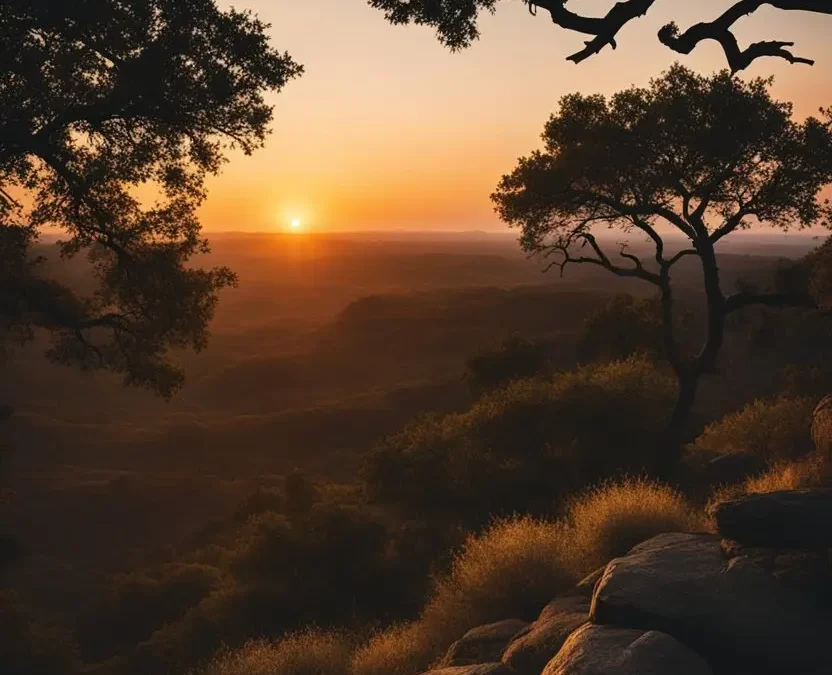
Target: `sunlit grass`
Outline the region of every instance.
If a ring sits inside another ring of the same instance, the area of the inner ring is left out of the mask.
[[[574,568],[588,573],[616,557],[626,554],[633,546],[660,533],[694,531],[704,526],[703,520],[689,505],[682,494],[665,485],[643,478],[629,478],[616,482],[609,482],[582,494],[571,502],[568,512],[568,518],[570,525],[568,549]]]
[[[249,642],[240,649],[223,651],[206,666],[193,672],[189,675],[349,675],[353,644],[345,635],[335,632],[326,632],[309,630],[275,641],[257,640]]]

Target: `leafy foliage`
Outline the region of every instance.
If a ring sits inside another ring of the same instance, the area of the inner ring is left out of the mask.
[[[88,369],[106,368],[122,374],[127,382],[152,388],[167,397],[182,383],[182,373],[169,362],[169,348],[203,348],[219,290],[235,281],[228,269],[201,270],[188,262],[207,249],[195,212],[205,196],[204,178],[219,171],[227,150],[236,146],[248,154],[263,144],[273,112],[262,94],[279,90],[302,70],[290,57],[268,46],[267,26],[246,12],[219,9],[213,0],[168,0],[53,3],[44,0],[4,2],[0,24],[0,60],[5,65],[0,87],[0,328],[26,338],[34,327],[49,329],[55,339],[48,355],[58,363],[74,363]],[[98,284],[88,297],[38,275],[37,261],[27,254],[40,229],[55,225],[68,235],[60,247],[63,256],[87,253]],[[140,200],[142,191],[156,196]]]
[[[595,311],[585,319],[580,338],[579,348],[582,361],[621,360],[637,353],[642,353],[654,356],[660,354],[662,349],[662,327],[660,306],[656,299],[638,298],[628,295],[616,295],[602,308]]]
[[[588,366],[547,379],[518,380],[479,399],[468,412],[424,418],[390,438],[368,458],[365,475],[370,498],[399,506],[416,517],[458,519],[469,524],[482,524],[488,517],[518,511],[544,512],[554,499],[601,477],[623,471],[637,471],[654,465],[662,451],[656,441],[672,403],[673,382],[644,359],[635,357],[624,361]]]
[[[719,43],[733,73],[742,70],[760,57],[779,57],[791,63],[814,64],[813,60],[794,55],[788,48],[794,43],[771,40],[756,42],[742,50],[731,29],[737,21],[766,3],[761,0],[739,0],[725,3],[725,11],[712,21],[698,22],[683,32],[673,20],[658,31],[658,40],[669,48],[681,54],[690,54],[703,40],[713,40]],[[396,24],[413,23],[435,27],[440,41],[454,50],[469,46],[479,35],[477,20],[482,11],[494,12],[498,0],[369,0],[371,6],[384,10],[388,20]],[[552,22],[564,29],[591,36],[579,51],[566,58],[578,64],[609,46],[616,49],[618,32],[630,22],[646,14],[656,0],[622,0],[613,4],[603,16],[587,16],[571,11],[567,6],[566,0],[523,0],[534,16],[538,9],[548,11]],[[779,9],[832,14],[832,5],[814,0],[782,0],[774,4]]]
[[[505,385],[514,380],[540,375],[545,372],[547,361],[545,345],[539,341],[528,340],[516,335],[500,342],[496,348],[475,354],[466,363],[466,377],[469,389],[473,396],[477,397],[487,392]]]

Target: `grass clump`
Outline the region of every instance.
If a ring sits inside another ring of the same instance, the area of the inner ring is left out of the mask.
[[[240,649],[222,651],[207,665],[197,671],[191,671],[191,675],[350,675],[350,665],[353,645],[347,637],[339,633],[308,630],[276,641],[258,640],[248,642]]]
[[[810,398],[799,398],[782,397],[770,400],[757,399],[740,410],[708,426],[696,441],[698,447],[724,454],[743,452],[751,452],[767,462],[773,462],[796,459],[810,452],[813,448],[810,430],[815,401]]]
[[[584,493],[573,500],[568,508],[568,520],[571,526],[569,534],[569,548],[573,568],[583,573],[591,572],[616,557],[626,554],[633,546],[654,536],[666,532],[691,531],[701,528],[701,520],[680,493],[666,485],[643,478],[628,478],[614,482],[608,482]]]
[[[352,675],[411,675],[427,670],[432,662],[448,645],[440,636],[431,635],[426,624],[420,621],[416,621],[391,627],[372,636],[370,640],[355,652],[352,663]]]

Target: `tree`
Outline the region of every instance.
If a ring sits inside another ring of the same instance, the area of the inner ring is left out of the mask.
[[[758,58],[769,56],[783,58],[791,63],[814,64],[811,59],[795,56],[787,49],[795,43],[773,40],[756,42],[742,50],[731,29],[737,21],[767,4],[779,9],[832,14],[832,0],[741,0],[727,3],[725,11],[712,21],[697,23],[681,33],[675,21],[663,26],[658,33],[658,38],[664,45],[681,54],[689,54],[704,40],[716,40],[722,47],[731,70],[736,72],[747,67]],[[437,29],[439,39],[446,45],[455,50],[466,47],[479,36],[477,20],[481,11],[495,12],[498,0],[369,0],[370,5],[384,11],[388,20],[396,24],[413,23],[431,26]],[[564,29],[592,36],[581,50],[567,57],[571,61],[578,63],[598,53],[608,45],[616,49],[616,35],[628,22],[645,15],[657,0],[623,0],[615,3],[603,17],[584,16],[566,9],[566,0],[524,0],[533,15],[540,9],[548,11],[554,24]]]
[[[727,316],[751,305],[815,307],[815,301],[804,275],[781,275],[781,288],[765,293],[748,290],[727,296],[722,286],[716,249],[720,241],[734,232],[765,224],[785,230],[814,226],[832,227],[830,203],[819,198],[819,190],[832,181],[832,116],[827,110],[824,121],[811,117],[799,124],[791,118],[791,105],[771,99],[768,80],[741,81],[725,71],[707,78],[676,64],[647,88],[630,88],[611,96],[567,94],[544,129],[544,149],[521,159],[513,173],[504,176],[492,198],[503,221],[521,228],[521,244],[526,251],[551,257],[562,272],[570,264],[593,264],[618,276],[640,279],[655,286],[661,296],[663,349],[678,379],[678,395],[668,430],[676,445],[694,402],[700,377],[716,369]],[[682,354],[674,328],[675,307],[672,280],[673,267],[686,256],[696,259],[702,267],[707,319],[704,343],[696,356]],[[600,227],[643,236],[654,246],[653,261],[644,261],[622,245],[617,259],[610,257],[595,234]],[[667,233],[683,236],[686,245],[676,252],[669,251]]]
[[[46,329],[55,337],[49,355],[54,361],[119,372],[130,383],[146,386],[167,397],[182,383],[182,373],[169,361],[170,348],[203,348],[220,289],[235,282],[234,275],[225,267],[207,270],[194,267],[190,258],[208,250],[195,211],[205,197],[204,178],[218,172],[230,147],[249,153],[263,145],[273,113],[263,93],[279,90],[303,68],[269,45],[265,24],[247,12],[219,9],[214,0],[6,0],[0,7],[0,257],[0,338],[30,339],[35,329]],[[87,253],[95,287],[87,294],[46,277],[32,248],[41,230],[49,225],[67,234],[60,247],[63,257]],[[140,188],[156,191],[153,203],[144,203],[135,193]]]

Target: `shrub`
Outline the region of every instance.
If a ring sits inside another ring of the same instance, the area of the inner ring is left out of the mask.
[[[578,574],[590,573],[613,558],[626,554],[633,546],[660,533],[678,531],[690,531],[699,529],[702,523],[680,493],[665,485],[642,478],[631,478],[616,482],[608,482],[575,498],[569,505],[568,520],[571,526],[568,551],[571,558],[571,564]]]
[[[352,650],[352,643],[347,637],[339,633],[310,630],[288,636],[278,641],[255,640],[247,643],[238,650],[226,650],[217,655],[208,665],[195,671],[191,671],[191,675],[349,675]]]
[[[376,633],[367,643],[356,651],[352,663],[352,675],[410,675],[427,670],[432,662],[448,644],[446,639],[437,640],[437,636],[431,636],[423,622],[419,621],[393,626],[384,631]]]
[[[757,400],[745,406],[742,410],[728,415],[720,421],[708,426],[696,441],[697,446],[724,454],[747,451],[757,455],[768,462],[795,459],[812,451],[811,422],[815,401],[809,398],[791,398],[781,397],[773,400]]]
[[[530,341],[517,335],[504,340],[495,348],[478,353],[467,361],[465,376],[471,393],[475,398],[515,380],[541,375],[546,369],[547,361],[545,345],[538,341]]]
[[[466,413],[425,417],[389,439],[367,458],[364,476],[370,499],[401,507],[407,514],[445,522],[458,521],[474,528],[486,523],[489,516],[501,516],[516,512],[536,514],[547,513],[553,501],[609,475],[649,469],[657,464],[662,447],[657,443],[675,394],[675,384],[644,357],[633,357],[624,361],[586,366],[550,379],[520,379],[479,399]]]
[[[15,594],[0,591],[0,662],[3,675],[30,675],[38,673],[53,675],[74,675],[80,671],[77,655],[77,648],[68,632],[57,626],[45,623],[37,619],[28,608],[23,605]]]
[[[623,294],[614,296],[602,307],[591,313],[584,321],[579,339],[579,354],[583,361],[624,359],[635,353],[656,354],[662,351],[662,325],[660,304],[657,298],[638,298]]]

